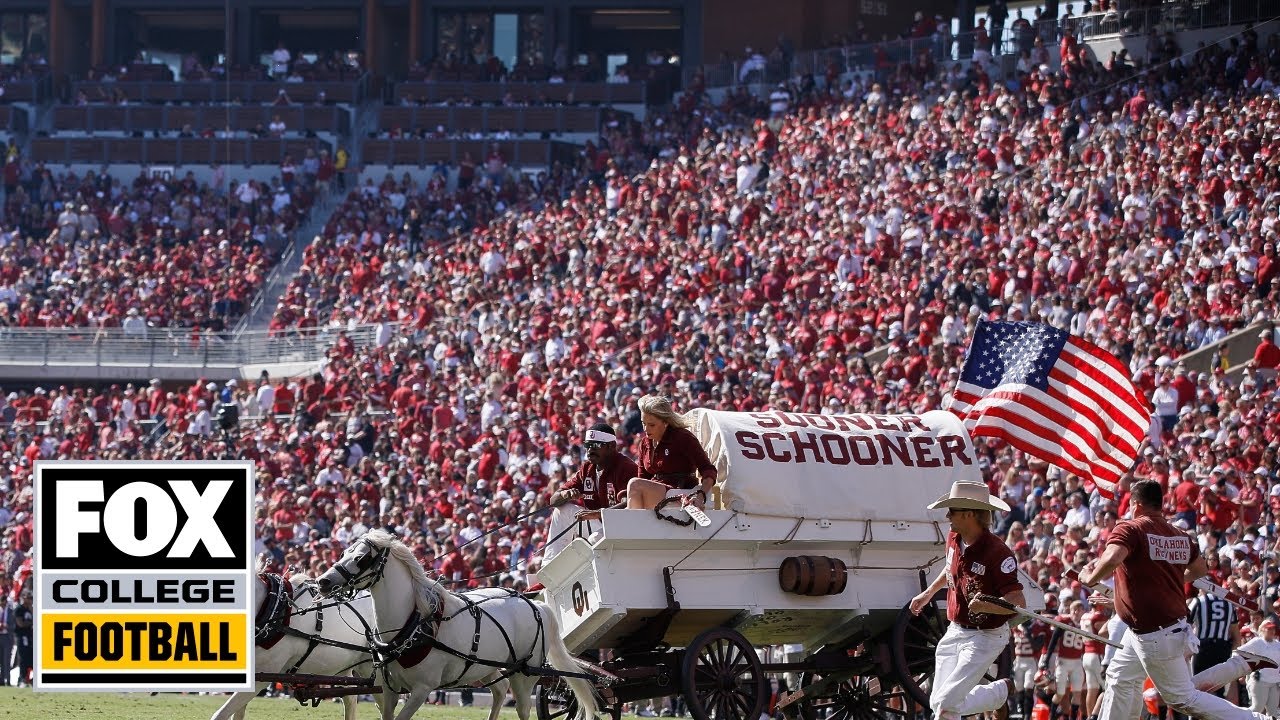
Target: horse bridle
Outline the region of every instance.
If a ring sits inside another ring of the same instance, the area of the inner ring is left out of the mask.
[[[382,547],[375,553],[366,554],[356,562],[357,571],[353,574],[346,569],[342,563],[335,564],[332,569],[344,578],[344,584],[342,589],[334,593],[352,594],[371,587],[382,579],[389,556],[390,551],[389,547]],[[369,546],[368,542],[362,539],[358,544]]]

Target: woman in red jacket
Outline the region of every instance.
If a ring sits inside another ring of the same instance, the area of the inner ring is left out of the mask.
[[[653,509],[673,490],[687,491],[685,501],[703,509],[717,478],[717,471],[698,440],[688,428],[687,422],[673,410],[669,398],[648,394],[638,401],[646,437],[641,442],[637,460],[640,475],[629,482],[627,492],[627,508],[632,509]]]

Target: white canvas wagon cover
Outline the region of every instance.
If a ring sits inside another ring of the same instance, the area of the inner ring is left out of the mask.
[[[752,413],[697,409],[686,416],[719,473],[722,506],[750,514],[836,520],[929,521],[941,519],[943,511],[928,511],[925,506],[947,491],[955,480],[982,480],[971,437],[958,417],[946,411],[931,411],[916,415],[877,415],[863,414],[821,415],[773,411]]]

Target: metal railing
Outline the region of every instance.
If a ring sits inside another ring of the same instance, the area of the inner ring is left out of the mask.
[[[564,83],[503,81],[421,80],[405,80],[396,84],[393,95],[397,104],[407,99],[414,102],[439,103],[450,101],[457,102],[467,97],[478,103],[500,103],[509,94],[516,102],[536,102],[542,99],[549,103],[566,103],[645,104],[649,88],[645,82],[616,83],[596,82],[568,82]],[[650,93],[648,97],[661,97]]]
[[[336,133],[349,132],[349,111],[337,106],[211,105],[116,105],[97,103],[86,105],[55,105],[52,110],[53,131],[102,132],[148,131],[154,130],[176,132],[188,125],[197,133],[210,129],[219,130],[250,131],[260,126],[266,128],[278,115],[290,134],[310,131]]]
[[[264,331],[246,331],[235,337],[229,333],[191,332],[180,328],[164,329],[147,328],[145,332],[131,333],[118,328],[0,328],[0,365],[21,365],[33,367],[65,367],[104,366],[137,368],[180,367],[237,368],[248,365],[317,362],[323,360],[340,335],[345,335],[358,349],[376,344],[379,326],[370,324],[346,328],[307,328],[275,333]],[[398,331],[398,325],[390,327],[393,338]]]
[[[783,83],[808,74],[820,78],[829,72],[837,76],[849,72],[868,72],[880,69],[889,70],[901,63],[915,61],[923,52],[937,61],[970,57],[973,51],[974,33],[954,35],[948,32],[920,38],[910,38],[816,50],[796,51],[788,64],[775,55],[761,57],[754,60],[735,60],[701,65],[706,87],[722,87],[766,83],[770,84]],[[692,78],[686,78],[686,86]]]
[[[276,165],[287,153],[301,159],[309,149],[335,151],[330,143],[322,139],[282,138],[263,139],[250,138],[216,139],[194,138],[74,137],[39,137],[31,140],[29,153],[33,159],[49,164],[136,164],[173,166],[223,164],[233,166]]]
[[[1093,13],[1072,18],[1066,22],[1082,40],[1115,35],[1142,35],[1152,31],[1159,33],[1187,31],[1260,22],[1280,17],[1280,0],[1173,0],[1146,7],[1128,7],[1123,2],[1118,10]]]
[[[292,266],[292,261],[298,253],[298,231],[294,230],[286,239],[286,247],[279,260],[270,271],[249,306],[239,319],[233,331],[233,336],[239,338],[245,333],[250,325],[261,312],[264,304],[277,286],[287,283],[292,277],[295,270]],[[312,213],[316,214],[323,211],[321,207],[312,207]],[[312,221],[308,219],[307,226],[311,225]],[[283,277],[287,271],[289,277]]]
[[[54,87],[52,73],[47,72],[36,77],[18,78],[5,80],[0,83],[4,88],[4,101],[11,103],[15,102],[41,104],[48,98],[52,97]]]
[[[416,106],[389,106],[378,109],[379,127],[385,130],[399,128],[405,131],[432,130],[441,127],[454,132],[486,132],[504,131],[515,133],[594,133],[599,130],[606,111],[599,107],[585,106],[501,107]],[[614,115],[629,117],[626,113],[615,111]]]
[[[1062,35],[1073,34],[1080,40],[1119,35],[1175,32],[1259,22],[1280,17],[1280,0],[1169,0],[1150,7],[1135,7],[1017,25],[1015,19],[1006,20],[997,37],[992,34],[984,44],[977,32],[955,33],[945,30],[926,37],[908,38],[822,49],[797,51],[787,63],[775,53],[748,59],[728,60],[700,65],[707,88],[784,83],[811,73],[819,79],[830,71],[836,75],[852,72],[887,71],[901,63],[911,63],[926,53],[935,61],[967,60],[978,50],[986,50],[996,55],[1018,55],[1022,50],[1031,51],[1037,37],[1052,50]],[[690,82],[697,65],[686,68],[686,85]]]
[[[473,159],[483,159],[492,145],[497,145],[508,163],[517,166],[550,166],[557,161],[571,164],[580,150],[580,146],[565,142],[545,140],[428,140],[406,139],[369,139],[362,142],[362,163],[395,166],[428,167],[442,163],[456,166],[469,151]]]
[[[287,83],[278,81],[206,80],[173,81],[161,80],[132,81],[128,80],[106,81],[78,80],[71,85],[69,100],[73,99],[76,93],[85,92],[91,102],[110,97],[118,90],[131,102],[156,103],[223,103],[239,101],[246,103],[272,103],[283,90],[293,103],[314,103],[322,91],[328,103],[356,104],[364,100],[369,90],[371,76],[366,73],[359,77],[347,80],[317,80],[298,83]]]

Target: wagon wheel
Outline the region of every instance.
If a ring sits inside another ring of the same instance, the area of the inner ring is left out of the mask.
[[[946,630],[949,623],[944,612],[938,610],[936,602],[946,599],[946,589],[939,592],[918,616],[912,615],[908,605],[901,609],[893,626],[891,654],[893,668],[908,697],[923,707],[929,707],[929,693],[923,685],[933,676],[936,647]],[[995,661],[996,674],[986,673],[981,682],[988,683],[1000,678],[1009,677],[1012,663],[1010,651],[1007,647]]]
[[[768,682],[759,659],[750,643],[734,630],[726,628],[712,628],[700,634],[686,647],[682,660],[682,687],[692,719],[698,720],[758,720],[767,705],[768,693]]]
[[[579,713],[579,705],[575,696],[562,676],[555,679],[551,685],[541,684],[537,685],[537,701],[536,708],[538,720],[575,720]],[[619,702],[601,709],[606,712],[612,720],[621,720],[622,708]]]
[[[854,676],[836,685],[820,695],[800,701],[798,707],[800,720],[879,720],[883,718],[912,718],[914,713],[906,708],[912,701],[902,686],[890,686],[887,681],[873,676]],[[801,689],[822,679],[822,673],[806,672],[801,675]]]

